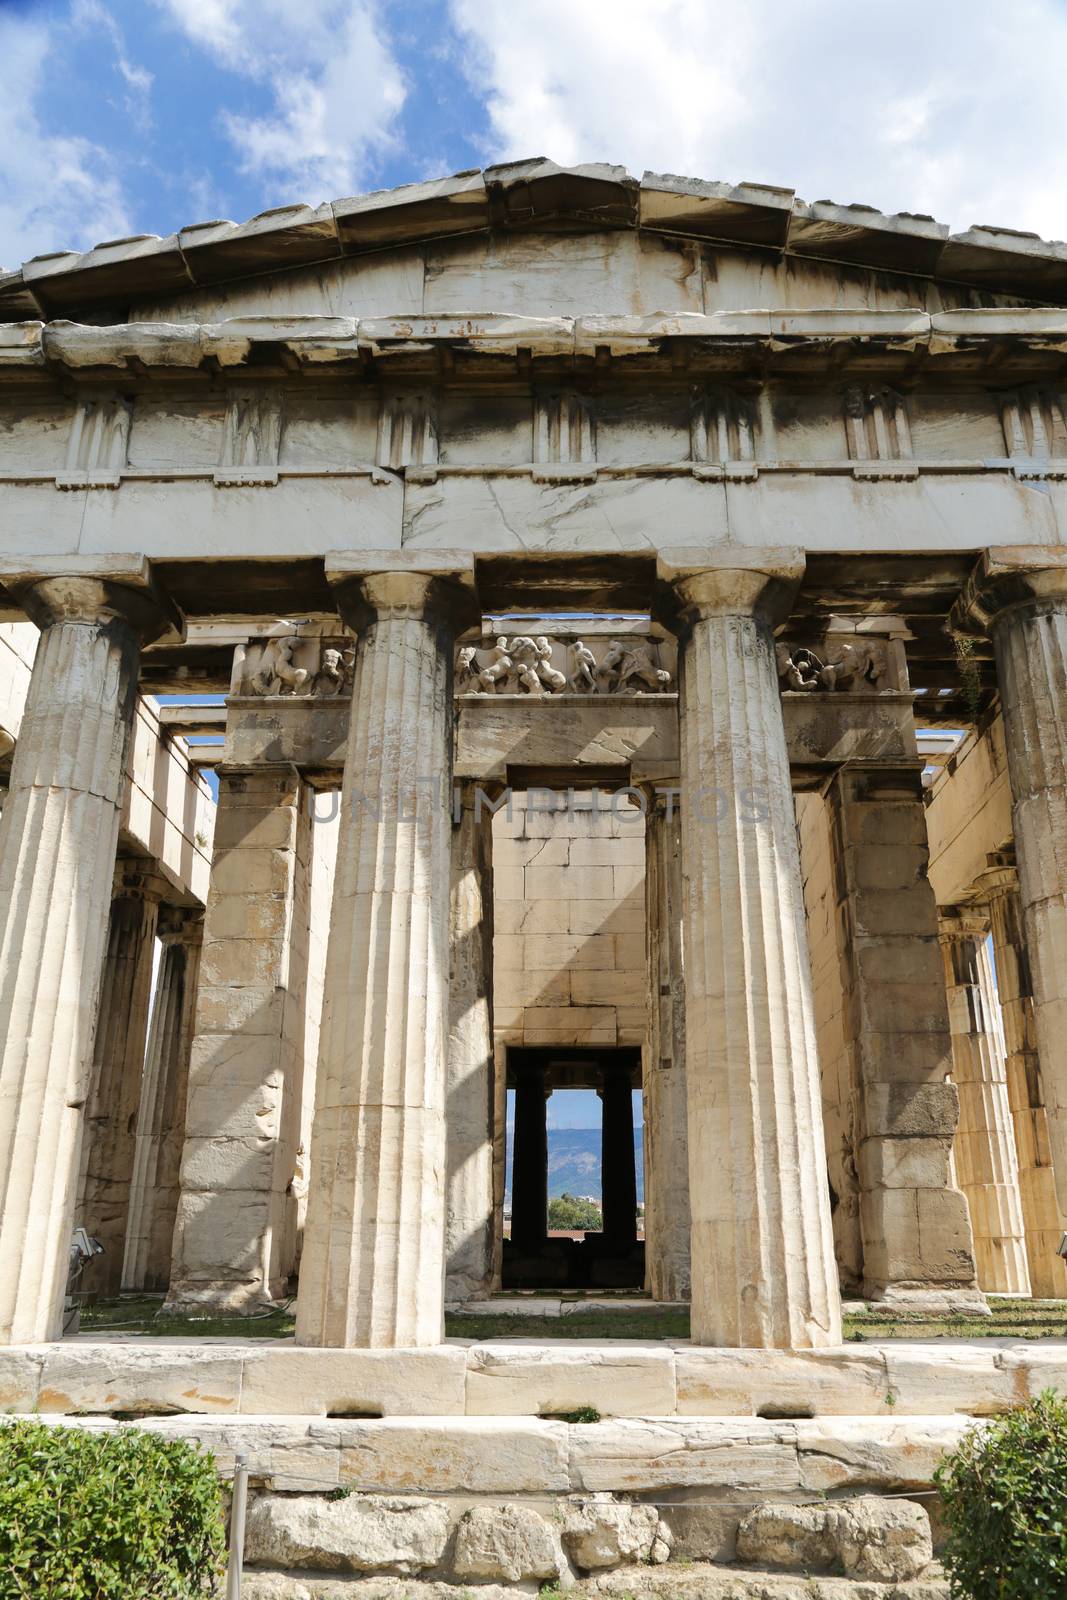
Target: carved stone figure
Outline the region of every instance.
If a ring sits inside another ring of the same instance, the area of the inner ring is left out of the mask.
[[[250,686],[253,693],[265,696],[288,694],[295,695],[301,692],[309,677],[307,669],[295,665],[292,657],[300,640],[294,635],[268,640],[258,667],[252,676]]]
[[[792,647],[780,641],[775,646],[778,675],[788,689],[801,692],[831,692],[864,683],[876,685],[881,676],[881,667],[873,649],[867,644],[847,641],[843,643],[835,660],[826,662],[808,647]]]
[[[325,647],[322,652],[320,664],[312,683],[312,691],[317,697],[326,698],[339,696],[347,689],[349,682],[349,666],[340,650],[334,647]]]
[[[458,653],[455,670],[455,693],[460,694],[473,694],[484,695],[489,692],[483,680],[484,676],[477,662],[477,646],[465,646]]]
[[[574,665],[571,681],[571,688],[578,693],[597,693],[597,679],[596,678],[597,664],[594,654],[582,640],[575,640],[572,644],[571,648]]]
[[[532,636],[518,636],[511,641],[511,656],[520,687],[527,693],[533,695],[541,695],[544,691],[539,669],[541,665],[541,655],[538,644]]]
[[[566,675],[551,665],[552,648],[547,636],[539,636],[534,640],[539,658],[535,669],[541,682],[551,693],[559,693],[567,689]]]
[[[506,683],[514,671],[514,664],[509,649],[508,639],[504,636],[498,636],[494,647],[490,652],[491,660],[489,665],[480,672],[480,681],[488,692],[496,692],[499,682]]]
[[[642,644],[628,649],[620,666],[616,693],[632,692],[641,693],[641,689],[633,689],[633,685],[642,683],[649,692],[666,692],[671,682],[670,673],[655,666],[652,661],[647,646]]]
[[[617,640],[611,640],[597,671],[597,680],[600,693],[613,693],[619,684],[621,667],[627,653],[626,646]]]

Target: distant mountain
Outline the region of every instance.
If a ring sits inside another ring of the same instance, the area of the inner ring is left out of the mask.
[[[563,1128],[548,1130],[548,1193],[550,1198],[566,1193],[593,1197],[598,1200],[602,1199],[601,1176],[601,1132],[599,1128]],[[644,1203],[643,1138],[642,1129],[636,1128],[634,1138],[638,1201]],[[506,1200],[510,1205],[511,1189],[511,1167],[509,1158],[506,1187]]]

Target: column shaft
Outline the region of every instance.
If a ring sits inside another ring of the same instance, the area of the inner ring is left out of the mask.
[[[0,825],[0,1342],[36,1342],[58,1336],[68,1264],[84,1105],[88,1091],[100,978],[106,944],[127,744],[135,706],[139,653],[137,629],[102,582],[56,579],[36,585],[26,603],[43,626]]]
[[[186,1121],[189,1063],[192,1040],[203,924],[202,912],[168,908],[162,912],[158,932],[162,948],[140,1099],[130,1193],[122,1284],[127,1290],[164,1290],[169,1286],[173,1238],[180,1190],[179,1176]]]
[[[298,1157],[304,1065],[309,919],[309,878],[312,822],[308,791],[294,771],[220,772],[214,844],[189,1071],[185,1135],[168,1307],[245,1312],[285,1294],[296,1260],[296,1199],[292,1188]]]
[[[985,551],[950,619],[951,625],[986,633],[993,639],[1013,803],[1013,829],[1027,946],[1030,958],[1035,1031],[1040,1055],[1046,1114],[1060,1208],[1067,1211],[1067,554],[1061,549],[993,548]]]
[[[609,1252],[621,1255],[628,1254],[636,1244],[636,1175],[632,1095],[629,1072],[610,1071],[605,1074],[601,1092],[602,1110],[602,1153],[601,1158],[604,1243]]]
[[[839,772],[829,787],[838,891],[837,940],[846,985],[844,1030],[852,1057],[856,1102],[856,1153],[865,1294],[873,1298],[905,1300],[917,1294],[951,1294],[957,1303],[977,1297],[973,1248],[966,1198],[952,1185],[949,1166],[958,1117],[958,1095],[950,1080],[952,1053],[935,898],[927,877],[928,845],[918,761],[915,768]]]
[[[692,1339],[710,1345],[800,1348],[836,1344],[841,1338],[840,1307],[831,1229],[800,867],[786,743],[772,645],[770,616],[791,594],[803,567],[798,552],[709,552],[707,567],[695,568],[661,554],[661,565],[679,593],[681,639],[680,731],[683,864],[686,883],[685,955],[689,1181],[692,1222]]]
[[[110,918],[96,1032],[92,1078],[83,1137],[77,1221],[104,1246],[104,1254],[91,1263],[84,1286],[105,1295],[116,1295],[121,1288],[141,1092],[145,1063],[159,899],[150,875],[132,861],[120,864]]]
[[[986,948],[986,930],[974,914],[948,912],[941,918],[941,939],[952,1041],[953,1074],[959,1096],[960,1114],[953,1147],[957,1181],[968,1202],[973,1234],[978,1283],[983,1290],[1003,1294],[1030,1294],[1018,1173],[1006,1079],[1002,1037],[991,1004],[994,994]]]
[[[464,784],[454,812],[451,867],[450,1012],[446,1109],[447,1141],[446,1301],[467,1299],[486,1291],[493,1273],[493,1126],[495,1103],[492,1002],[493,887],[492,880],[492,815],[477,784]]]
[[[645,888],[649,994],[649,1038],[644,1077],[644,1107],[646,1140],[645,1205],[646,1278],[655,1300],[688,1300],[690,1292],[690,1227],[685,1046],[685,1000],[683,966],[683,890],[680,816],[676,797],[652,797],[647,814]]]
[[[362,628],[352,700],[323,1012],[297,1335],[303,1344],[380,1347],[432,1345],[443,1337],[446,1158],[445,1119],[448,1022],[449,881],[451,834],[452,632],[430,576],[409,571],[369,575],[356,586],[351,618]]]
[[[1038,1298],[1062,1298],[1067,1292],[1067,1266],[1057,1252],[1067,1221],[1057,1199],[1034,1018],[1030,971],[1016,871],[1011,865],[993,868],[978,881],[988,897],[998,998],[1003,1022],[1007,1088],[1015,1144],[1031,1294]]]
[[[544,1247],[547,1236],[548,1149],[547,1144],[547,1101],[544,1070],[539,1068],[521,1068],[516,1080],[513,1135],[511,1243],[516,1253],[535,1254]]]

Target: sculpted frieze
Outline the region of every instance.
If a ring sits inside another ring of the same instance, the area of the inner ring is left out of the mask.
[[[775,645],[776,665],[782,690],[802,693],[864,693],[893,692],[906,687],[906,683],[899,681],[900,673],[887,641],[840,635],[825,637],[810,644],[778,640]]]
[[[456,655],[455,688],[456,695],[513,695],[548,696],[564,694],[632,696],[673,692],[673,672],[663,664],[663,641],[650,637],[626,634],[616,638],[498,634],[491,644],[462,646]]]
[[[295,632],[283,635],[252,639],[237,649],[230,694],[237,696],[331,699],[350,694],[355,658],[355,640],[351,635],[327,634],[307,636]]]

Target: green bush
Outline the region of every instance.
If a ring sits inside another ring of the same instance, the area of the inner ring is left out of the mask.
[[[548,1228],[564,1231],[577,1231],[582,1229],[590,1231],[601,1231],[603,1226],[602,1210],[595,1202],[565,1194],[550,1199],[548,1207]]]
[[[104,1432],[45,1425],[33,1420],[0,1424],[0,1600],[152,1600],[185,1600],[214,1595],[224,1566],[225,1539],[221,1491],[212,1458],[181,1440],[167,1440],[136,1429]]]
[[[950,1534],[943,1559],[949,1577],[951,1594],[973,1600],[1060,1600],[1067,1596],[1067,1399],[1051,1391],[983,1428],[971,1429],[935,1474]]]

